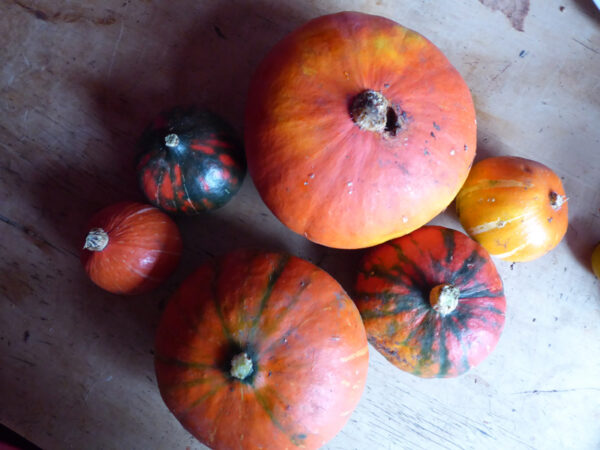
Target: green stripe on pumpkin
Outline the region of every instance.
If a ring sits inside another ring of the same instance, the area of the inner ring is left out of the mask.
[[[278,317],[280,321],[289,313],[292,311],[294,306],[298,301],[302,293],[310,284],[310,280],[302,280],[300,284],[301,285],[299,290],[294,296],[283,312]],[[297,330],[298,327],[295,327],[288,329],[281,339],[272,343],[270,346],[265,349],[259,350],[257,358],[260,359],[261,354],[268,353],[284,339],[290,336],[291,333]],[[269,334],[264,334],[265,338],[271,335]]]
[[[221,304],[220,300],[218,296],[218,282],[220,278],[221,274],[221,268],[217,260],[214,263],[214,271],[215,271],[213,279],[211,281],[211,289],[213,304],[214,306],[221,325],[226,339],[230,342],[235,342],[232,335],[225,322],[223,314],[221,308]]]
[[[219,370],[216,366],[209,364],[200,363],[180,360],[180,359],[169,357],[158,354],[156,354],[155,359],[161,363],[167,365],[172,365],[188,369],[212,369]]]
[[[267,285],[260,301],[259,310],[254,318],[249,336],[250,340],[254,339],[258,330],[258,325],[263,312],[264,311],[271,296],[274,287],[277,281],[281,276],[290,258],[288,254],[282,254],[274,269],[269,275]]]
[[[498,291],[492,291],[484,285],[479,283],[467,289],[461,289],[460,298],[463,299],[491,298],[499,298],[504,296],[504,293],[502,289]]]
[[[436,332],[435,325],[436,318],[435,317],[436,313],[432,310],[425,314],[422,320],[418,323],[413,324],[414,328],[402,344],[406,346],[420,346],[419,354],[420,356],[418,364],[413,368],[413,373],[419,376],[422,372],[422,368],[428,366],[434,358],[432,358],[433,346]]]
[[[198,406],[217,393],[218,391],[226,386],[226,383],[223,383],[216,386],[208,392],[204,394],[192,402],[190,406],[183,411],[177,414],[178,420],[185,419],[185,416]]]
[[[298,436],[307,436],[301,433],[292,433],[284,427],[282,423],[276,418],[273,409],[273,402],[270,403],[266,395],[260,390],[254,390],[255,396],[257,401],[261,406],[275,427],[285,434],[289,437],[291,443],[296,446],[301,446],[303,443],[303,439],[298,439]],[[273,394],[275,397],[276,395],[274,392]]]
[[[395,251],[399,261],[411,267],[418,279],[418,284],[424,286],[428,285],[430,281],[429,278],[423,270],[411,259],[406,256],[402,248],[398,245],[392,242],[388,243]],[[406,272],[401,268],[399,268],[401,273]],[[417,243],[414,244],[417,245]]]
[[[382,293],[364,294],[382,300],[387,304],[391,301],[395,303],[394,308],[390,310],[362,310],[361,313],[363,320],[394,316],[404,312],[412,311],[425,313],[429,308],[428,304],[424,301],[423,295],[419,292],[413,292],[404,295],[386,292]],[[363,298],[363,293],[358,294],[359,298]]]
[[[440,368],[438,372],[438,377],[442,377],[446,375],[449,371],[453,364],[449,360],[449,354],[448,349],[446,343],[446,328],[447,318],[442,318],[440,322],[439,341],[439,345],[438,356],[439,360]]]
[[[489,262],[476,251],[478,250],[473,250],[469,256],[469,257],[464,260],[462,266],[455,272],[452,275],[451,283],[457,286],[465,285],[475,278],[483,266]]]
[[[466,328],[466,324],[462,323],[458,317],[454,316],[447,316],[445,320],[447,328],[452,332],[456,339],[459,343],[461,348],[461,367],[458,371],[459,373],[463,373],[467,371],[470,367],[468,360],[469,347],[466,342],[462,335],[462,331]],[[462,329],[458,326],[461,325]]]
[[[446,264],[450,264],[452,262],[455,250],[455,231],[449,229],[443,228],[441,231],[443,238],[446,251],[446,256],[445,260]]]

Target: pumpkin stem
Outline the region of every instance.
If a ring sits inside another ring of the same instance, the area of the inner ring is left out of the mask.
[[[245,352],[238,354],[232,358],[230,373],[233,377],[243,380],[253,372],[253,365],[251,360]]]
[[[435,311],[444,316],[454,311],[457,306],[460,295],[460,289],[452,284],[441,284],[434,287],[430,292],[430,304]]]
[[[561,208],[564,203],[568,200],[566,196],[563,196],[553,191],[552,190],[549,194],[550,204],[553,209],[557,211]]]
[[[89,232],[85,240],[84,249],[92,251],[102,251],[107,245],[109,241],[109,237],[107,233],[101,228],[92,228]]]
[[[180,140],[177,134],[173,133],[169,134],[165,137],[165,143],[167,147],[173,148],[178,146],[180,142]]]
[[[381,133],[385,133],[394,136],[401,127],[398,115],[389,101],[384,95],[379,92],[372,90],[366,90],[354,97],[350,106],[350,114],[352,119],[361,129]]]

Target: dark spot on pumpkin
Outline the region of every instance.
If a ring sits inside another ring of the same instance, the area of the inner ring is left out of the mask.
[[[227,38],[223,33],[220,28],[216,25],[214,25],[214,30],[218,37],[220,37],[222,39],[226,40]]]
[[[436,137],[433,131],[429,133],[431,134],[430,135],[434,138],[436,138]]]
[[[386,89],[390,87],[390,84],[388,83],[384,83],[384,88],[386,88]]]
[[[433,127],[438,131],[442,130],[441,129],[439,125],[434,121],[433,123]]]
[[[551,223],[553,219],[553,217],[550,217],[547,219],[548,223]]]
[[[559,10],[560,12],[564,12],[565,8],[565,7],[561,5],[560,7],[559,5]]]
[[[23,341],[26,342],[29,340],[30,336],[30,332],[27,330],[26,329],[23,335]]]
[[[391,136],[395,136],[401,128],[402,124],[400,118],[396,112],[393,107],[388,107],[386,114],[386,122],[384,131]]]

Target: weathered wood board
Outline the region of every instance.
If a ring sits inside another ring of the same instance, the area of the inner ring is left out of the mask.
[[[150,449],[203,448],[184,431],[163,405],[156,386],[152,361],[153,335],[163,304],[182,279],[209,257],[243,245],[284,249],[323,266],[349,288],[357,253],[320,248],[289,231],[270,214],[247,177],[239,195],[223,209],[211,215],[178,219],[186,244],[183,264],[166,286],[146,297],[122,298],[102,292],[87,280],[77,259],[86,221],[98,208],[123,199],[141,200],[134,174],[135,141],[148,120],[161,109],[175,104],[196,102],[214,109],[241,130],[246,91],[252,71],[274,43],[306,20],[332,11],[353,10],[385,15],[427,36],[444,51],[470,85],[478,111],[478,158],[502,154],[519,155],[543,162],[562,176],[569,197],[570,225],[565,239],[553,252],[531,263],[496,262],[505,283],[508,307],[505,331],[495,352],[480,366],[457,380],[423,380],[398,371],[372,348],[366,392],[346,428],[327,445],[327,449],[508,448],[599,448],[600,436],[600,283],[590,272],[589,257],[600,233],[600,14],[591,0],[533,0],[522,21],[510,20],[488,0],[326,1],[262,0],[256,1],[2,0],[0,10],[0,421],[45,449]],[[433,222],[461,229],[451,208]]]

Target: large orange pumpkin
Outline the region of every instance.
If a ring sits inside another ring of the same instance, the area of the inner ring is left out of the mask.
[[[264,202],[285,225],[315,242],[336,248],[360,248],[374,245],[409,232],[423,225],[448,206],[464,181],[475,154],[476,138],[476,121],[471,95],[463,79],[438,48],[421,35],[385,18],[354,12],[343,12],[314,19],[289,35],[274,47],[257,69],[250,86],[246,113],[245,142],[250,173]]]
[[[318,448],[335,435],[347,421],[358,402],[365,384],[368,362],[368,349],[365,330],[357,309],[339,284],[323,270],[301,259],[283,254],[244,250],[232,253],[214,262],[203,265],[185,281],[166,307],[157,331],[155,364],[158,383],[165,403],[187,430],[203,443],[215,449],[263,449]]]
[[[456,198],[456,207],[460,222],[469,235],[476,240],[491,254],[502,259],[521,262],[535,259],[543,255],[555,247],[565,235],[568,224],[568,204],[561,180],[551,169],[541,163],[520,157],[501,156],[482,160],[474,165],[468,178]]]

